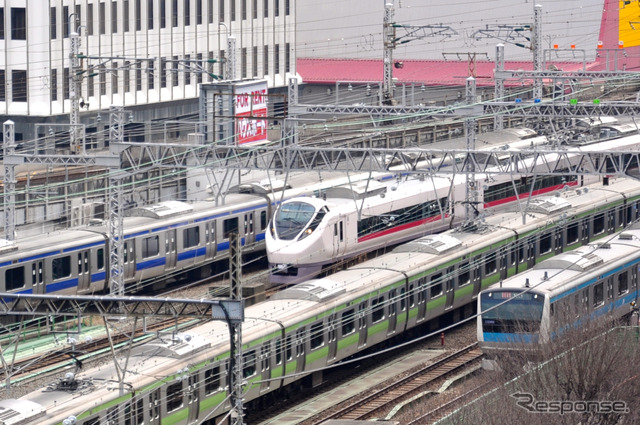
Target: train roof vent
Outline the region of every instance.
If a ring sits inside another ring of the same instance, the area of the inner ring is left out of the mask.
[[[402,245],[394,249],[393,252],[416,252],[432,254],[436,255],[444,253],[461,245],[462,243],[460,240],[452,236],[443,234],[438,234],[436,235],[430,235],[410,242]]]
[[[15,241],[11,241],[4,239],[0,239],[0,254],[2,254],[14,251],[18,249],[18,245]]]
[[[127,215],[131,217],[145,217],[157,219],[166,218],[192,212],[193,208],[190,204],[178,201],[166,201],[157,204],[141,207],[134,208],[129,211]]]
[[[567,209],[571,208],[571,205],[566,199],[557,197],[540,197],[531,199],[527,209],[529,212],[536,213],[549,214],[561,211]]]
[[[7,425],[19,425],[31,423],[36,419],[45,415],[46,409],[37,403],[27,400],[8,399],[0,401],[0,424]]]
[[[387,186],[375,180],[365,180],[326,189],[326,196],[329,198],[362,199],[374,196],[386,192]]]
[[[209,348],[211,344],[199,335],[179,334],[173,337],[168,336],[162,337],[154,342],[136,347],[132,349],[132,356],[157,356],[173,358],[179,358],[197,353]]]
[[[634,237],[634,235],[630,233],[626,233],[622,232],[624,233],[620,233],[619,238],[621,240],[632,240]]]
[[[279,292],[271,297],[272,300],[285,299],[295,299],[322,302],[346,292],[344,287],[331,287],[334,283],[329,281],[317,280],[313,280],[302,284],[299,284]]]
[[[588,270],[603,264],[603,259],[599,256],[595,254],[576,251],[572,251],[559,254],[544,261],[535,266],[534,269],[556,269],[580,271],[580,272]]]

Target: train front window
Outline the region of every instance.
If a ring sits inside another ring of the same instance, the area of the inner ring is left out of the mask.
[[[320,222],[314,218],[316,210],[314,206],[305,202],[296,201],[281,205],[277,211],[274,219],[276,232],[279,238],[283,240],[291,240],[295,239],[297,235],[304,231],[310,234]]]
[[[518,291],[505,291],[498,291],[486,292],[481,294],[481,301],[483,332],[500,333],[527,333],[536,332],[539,330],[542,317],[544,302],[544,296],[534,293],[522,293]]]

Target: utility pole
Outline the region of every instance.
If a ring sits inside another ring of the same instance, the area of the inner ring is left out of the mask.
[[[69,131],[70,139],[70,149],[72,154],[84,154],[84,136],[80,130],[79,119],[79,99],[78,90],[79,92],[78,78],[80,78],[80,62],[79,58],[81,41],[79,33],[75,30],[72,17],[76,14],[74,13],[69,16],[69,27],[70,49],[69,57],[70,61],[69,83],[70,93],[69,91],[70,105],[70,127]]]

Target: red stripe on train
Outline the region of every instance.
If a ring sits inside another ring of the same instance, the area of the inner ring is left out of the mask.
[[[521,194],[517,197],[515,196],[504,198],[486,203],[483,204],[485,209],[486,208],[509,203],[513,202],[519,199],[521,200],[529,197],[529,192]],[[565,186],[577,186],[579,182],[575,181],[564,183],[537,190],[532,192],[532,196],[535,196],[551,192],[562,189]]]
[[[358,243],[363,242],[394,233],[419,226],[426,223],[437,221],[442,219],[441,215],[436,216],[420,220],[389,228],[382,231],[375,232],[358,238]],[[449,218],[449,214],[445,214],[445,218]]]

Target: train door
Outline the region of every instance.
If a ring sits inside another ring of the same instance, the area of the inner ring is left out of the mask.
[[[216,236],[216,221],[211,221],[206,223],[205,224],[205,239],[206,253],[206,257],[210,259],[215,257],[217,249]]]
[[[271,363],[270,343],[268,342],[262,346],[261,351],[260,359],[261,373],[261,391],[265,391],[270,388],[271,368],[270,369]]]
[[[305,362],[306,358],[305,351],[306,342],[305,333],[305,328],[301,328],[296,331],[296,342],[295,340],[296,348],[296,372],[299,373],[303,372],[305,368]]]
[[[556,255],[563,252],[564,248],[564,226],[558,226],[554,231],[554,255]]]
[[[332,313],[328,318],[327,340],[328,348],[328,362],[332,362],[336,358],[337,352],[337,332],[336,315]]]
[[[88,291],[90,286],[91,280],[90,255],[90,250],[84,250],[77,253],[77,266],[78,288],[78,292],[81,293]]]
[[[473,297],[476,297],[479,293],[481,289],[481,270],[480,268],[482,263],[480,255],[473,258],[471,265],[471,270],[473,289]]]
[[[445,277],[446,278],[445,283],[445,294],[446,298],[445,305],[445,310],[453,307],[455,292],[455,288],[454,281],[455,283],[454,275],[455,277],[454,271],[454,267],[447,267]]]
[[[581,239],[582,245],[584,245],[588,244],[590,238],[589,225],[589,220],[588,218],[584,218],[581,222],[580,226],[581,230]]]
[[[165,250],[166,264],[165,269],[172,269],[176,267],[177,255],[176,229],[171,229],[166,232],[165,237]]]
[[[536,247],[536,238],[534,237],[531,237],[527,238],[526,248],[527,262],[527,267],[528,269],[534,266],[535,266],[537,256]]]
[[[124,241],[123,251],[124,249],[123,264],[123,271],[125,279],[130,279],[135,277],[136,269],[135,243],[134,240]]]
[[[359,304],[357,313],[358,327],[359,337],[358,348],[361,348],[367,345],[367,302],[365,301]]]
[[[344,253],[345,243],[345,230],[344,221],[345,223],[344,217],[340,217],[338,222],[334,223],[333,240],[333,256],[338,257]]]
[[[44,264],[43,260],[39,260],[32,263],[32,290],[34,294],[43,294],[46,292],[44,282],[44,277],[43,268]]]
[[[609,209],[606,213],[607,229],[607,233],[610,234],[616,232],[616,210],[615,208],[613,209]]]
[[[397,324],[397,291],[398,290],[394,289],[389,292],[388,299],[388,319],[389,323],[388,328],[387,335],[391,335],[395,333]]]
[[[197,423],[200,407],[199,398],[200,390],[199,381],[199,377],[198,372],[196,372],[189,377],[189,382],[187,390],[188,414],[188,423]]]
[[[254,216],[254,212],[249,212],[251,213],[244,214],[244,245],[247,246],[253,245],[255,242]]]

